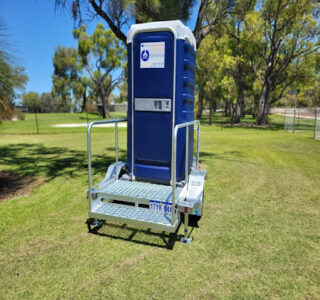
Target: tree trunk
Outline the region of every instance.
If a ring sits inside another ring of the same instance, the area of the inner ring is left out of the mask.
[[[241,117],[245,117],[245,107],[244,98],[240,106],[240,111]]]
[[[86,89],[83,94],[83,102],[81,110],[81,114],[82,113],[86,110],[86,104],[87,100],[86,93]]]
[[[237,99],[236,108],[236,115],[234,119],[234,123],[240,123],[241,115],[241,104],[239,100],[239,98]]]
[[[234,105],[231,99],[230,104],[230,123],[232,127],[234,123]]]
[[[200,85],[199,84],[199,89],[198,106],[198,111],[197,109],[196,119],[200,120],[202,116],[203,110],[203,104],[204,90],[204,86]]]
[[[209,120],[208,125],[212,125],[213,117],[213,110],[214,106],[213,95],[212,85],[212,81],[210,81],[209,99]]]
[[[236,111],[236,115],[234,119],[234,123],[240,123],[240,118],[241,120],[243,106],[244,100],[244,95],[243,97],[244,91],[244,82],[242,68],[240,64],[240,62],[237,66],[237,72],[236,76],[237,86],[237,96]]]
[[[226,117],[230,116],[229,101],[226,100],[225,102],[224,111],[224,117]]]
[[[101,82],[99,83],[100,87],[100,96],[102,101],[103,109],[103,118],[110,118],[109,112],[108,110],[107,101],[105,93],[103,86],[103,83]]]
[[[217,103],[215,100],[213,103],[213,113],[216,113],[217,109]]]
[[[209,106],[209,120],[208,125],[212,125],[213,117],[213,100],[211,96],[210,95]]]
[[[108,109],[107,102],[105,98],[103,98],[103,118],[110,118],[110,115]]]
[[[266,79],[263,86],[260,98],[259,97],[258,108],[258,113],[256,121],[257,126],[258,125],[266,125],[268,122],[268,118],[270,94],[270,84],[268,79]]]

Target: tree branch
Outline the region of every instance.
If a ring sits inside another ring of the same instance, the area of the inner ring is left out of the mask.
[[[257,70],[256,65],[253,64],[252,67],[254,71],[255,74],[259,80],[262,86],[264,83],[263,79],[262,79],[259,71]]]
[[[126,39],[127,41],[126,35],[122,32],[120,27],[115,25],[107,14],[102,8],[102,5],[103,1],[100,1],[100,5],[99,5],[94,1],[96,0],[89,0],[89,2],[97,14],[99,15],[106,21],[110,28],[121,41],[126,44]]]
[[[88,65],[85,65],[85,68],[89,74],[92,80],[96,85],[97,87],[99,84],[94,75],[92,71]]]
[[[205,13],[206,7],[208,3],[208,0],[201,0],[200,3],[198,11],[198,14],[195,27],[193,31],[196,41],[197,45],[197,49],[198,48],[201,42],[200,34],[202,27],[203,20]]]

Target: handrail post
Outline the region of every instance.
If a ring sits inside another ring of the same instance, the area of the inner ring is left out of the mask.
[[[172,144],[173,142],[172,149],[172,160],[171,175],[172,193],[172,221],[171,219],[172,226],[175,222],[175,200],[176,192],[175,194],[176,184],[176,152],[177,144],[176,146],[177,133],[178,129],[179,128],[175,127],[172,138]]]
[[[189,162],[188,163],[189,156],[188,158],[189,154],[188,152],[189,136],[189,126],[186,126],[186,145],[185,149],[186,153],[185,158],[185,184],[188,184],[188,176]]]
[[[92,192],[92,177],[91,160],[91,129],[93,125],[93,123],[90,123],[88,127],[87,136],[87,143],[88,161],[88,173],[89,189],[88,194],[89,192],[89,208],[91,212],[92,195],[91,190]]]
[[[89,202],[89,208],[91,212],[92,206],[92,176],[91,157],[91,130],[93,126],[101,124],[115,123],[116,131],[116,138],[115,136],[116,142],[116,170],[118,167],[118,128],[117,124],[120,122],[124,122],[128,120],[126,119],[114,119],[110,120],[94,121],[89,124],[89,125],[87,129],[87,142],[88,162],[88,171],[89,191],[88,189],[89,196],[88,194]]]
[[[197,121],[197,147],[196,162],[196,168],[198,171],[199,167],[199,156],[200,140],[200,123],[201,122]]]
[[[117,168],[119,168],[118,163],[118,122],[116,122],[115,125],[115,144],[116,160],[116,171],[115,182],[117,179],[117,177],[119,169]]]
[[[172,137],[172,149],[171,174],[172,196],[172,224],[174,224],[175,220],[175,203],[176,197],[175,193],[176,187],[176,162],[177,142],[177,138],[178,130],[181,128],[185,127],[187,131],[186,132],[186,160],[185,165],[186,171],[185,175],[186,185],[188,182],[188,154],[189,126],[196,125],[197,125],[198,134],[197,135],[197,155],[196,166],[198,169],[199,163],[199,157],[200,135],[200,122],[197,120],[196,120],[188,122],[175,125],[174,131]]]

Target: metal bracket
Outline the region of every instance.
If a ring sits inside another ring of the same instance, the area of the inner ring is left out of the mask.
[[[182,237],[180,241],[181,242],[185,244],[191,244],[192,240],[192,238],[188,238]]]
[[[90,233],[94,233],[100,229],[103,225],[106,222],[103,220],[97,220],[90,218],[86,221],[86,223],[88,228],[88,232]],[[91,227],[92,226],[94,227]]]

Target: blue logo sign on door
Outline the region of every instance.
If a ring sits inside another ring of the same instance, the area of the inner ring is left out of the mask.
[[[143,61],[147,61],[149,58],[149,51],[147,50],[143,50],[141,53],[141,58]]]

